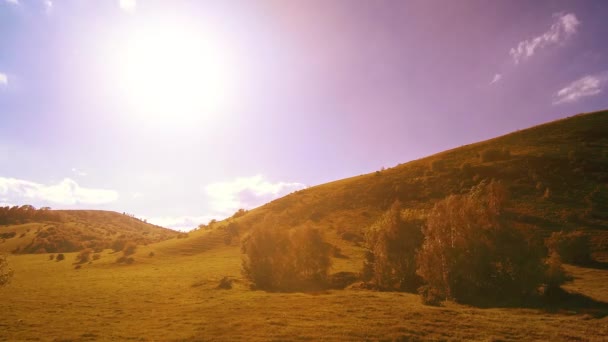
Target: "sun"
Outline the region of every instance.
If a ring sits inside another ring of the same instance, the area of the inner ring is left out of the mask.
[[[150,27],[136,31],[130,36],[124,49],[120,50],[119,87],[132,111],[150,118],[174,120],[196,119],[216,114],[227,105],[232,79],[229,55],[213,39],[195,30],[187,30],[176,25],[175,27]]]

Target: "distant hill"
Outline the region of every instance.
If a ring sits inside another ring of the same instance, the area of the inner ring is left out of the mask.
[[[608,110],[586,114],[582,114],[519,131],[489,140],[460,147],[383,170],[312,187],[291,194],[250,211],[236,220],[243,228],[258,225],[273,225],[280,227],[315,226],[325,230],[330,237],[360,243],[366,228],[397,199],[405,208],[424,211],[430,209],[435,202],[451,194],[464,193],[483,180],[496,179],[504,183],[510,194],[509,213],[515,224],[548,233],[561,230],[583,229],[592,235],[596,251],[608,251]]]
[[[38,209],[26,205],[12,208],[4,207],[0,209],[0,252],[25,253],[41,253],[72,252],[87,248],[92,248],[96,250],[111,248],[126,241],[130,241],[140,244],[148,244],[162,241],[179,236],[179,232],[148,223],[126,214],[121,214],[116,212],[96,210],[51,210],[46,208]]]

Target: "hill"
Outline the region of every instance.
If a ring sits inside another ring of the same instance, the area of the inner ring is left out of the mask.
[[[129,215],[110,211],[92,210],[52,210],[45,208],[37,210],[31,206],[27,205],[19,207],[0,208],[0,252],[27,253],[41,253],[72,252],[87,248],[98,250],[109,249],[115,245],[130,241],[140,244],[148,244],[158,242],[180,236],[179,232],[148,223]]]
[[[294,227],[309,225],[323,229],[332,236],[357,243],[361,241],[365,229],[397,199],[409,210],[428,210],[437,201],[451,194],[465,193],[484,179],[500,180],[510,192],[509,215],[516,224],[546,233],[562,230],[582,229],[592,236],[594,250],[601,252],[608,248],[608,110],[571,117],[526,129],[485,141],[460,147],[390,168],[301,190],[257,208],[236,219],[243,228],[269,224],[281,227]]]

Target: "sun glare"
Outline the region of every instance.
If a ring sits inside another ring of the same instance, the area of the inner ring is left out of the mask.
[[[161,119],[180,120],[202,118],[215,114],[226,106],[231,78],[227,54],[214,42],[198,32],[165,27],[137,31],[128,41],[126,48],[121,52],[120,65],[120,87],[133,110],[140,114]]]

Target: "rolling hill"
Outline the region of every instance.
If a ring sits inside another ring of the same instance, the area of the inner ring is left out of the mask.
[[[451,194],[464,193],[484,179],[502,181],[510,194],[509,215],[516,224],[548,234],[553,231],[581,229],[590,234],[596,251],[605,252],[608,248],[608,110],[582,114],[519,131],[489,140],[460,147],[372,173],[336,181],[301,190],[257,208],[236,219],[244,227],[269,224],[281,227],[296,227],[308,225],[324,229],[331,237],[360,242],[365,229],[397,199],[405,209],[425,211],[431,208],[435,202]]]
[[[125,241],[130,241],[140,244],[149,244],[177,237],[181,233],[148,223],[126,214],[121,214],[116,212],[96,210],[55,210],[41,209],[37,210],[30,206],[23,206],[20,208],[14,207],[11,213],[7,213],[12,209],[7,207],[3,208],[2,225],[0,225],[0,252],[25,253],[41,253],[72,252],[87,248],[100,250],[112,248],[114,243]]]

